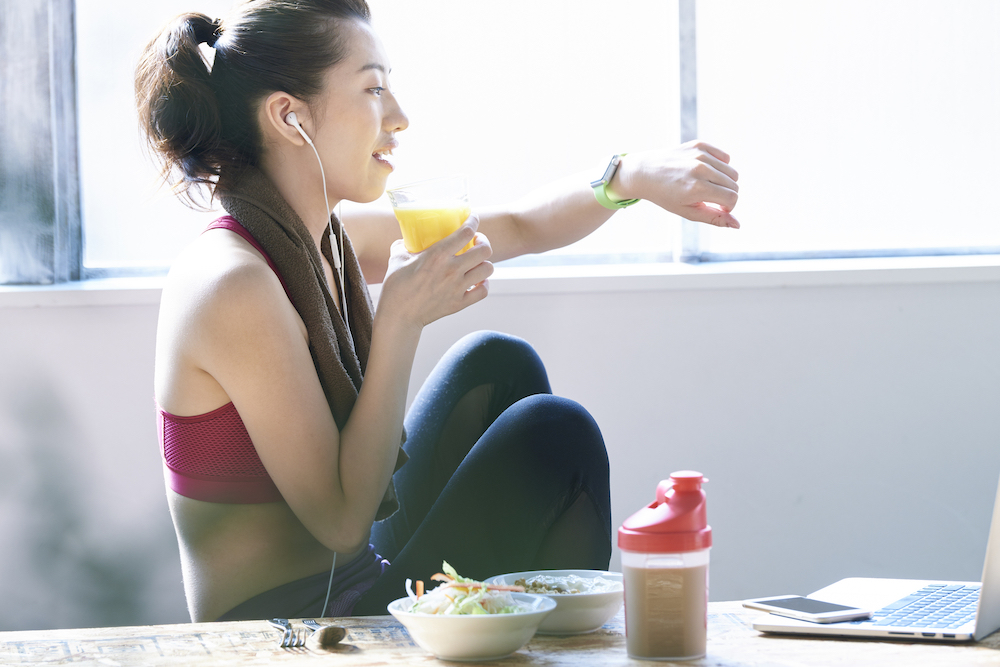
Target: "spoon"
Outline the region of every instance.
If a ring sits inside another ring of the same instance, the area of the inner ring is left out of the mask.
[[[311,618],[302,622],[314,631],[307,640],[311,643],[315,643],[320,649],[328,649],[336,645],[346,637],[347,633],[345,627],[334,625],[322,625]]]

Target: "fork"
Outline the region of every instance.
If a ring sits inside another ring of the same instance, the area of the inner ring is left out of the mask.
[[[283,644],[282,648],[301,648],[305,646],[308,634],[310,634],[305,630],[294,631],[293,630],[287,644]]]
[[[287,619],[276,618],[267,622],[276,628],[283,631],[283,634],[279,644],[280,648],[299,648],[305,645],[307,635],[305,631],[295,631]]]

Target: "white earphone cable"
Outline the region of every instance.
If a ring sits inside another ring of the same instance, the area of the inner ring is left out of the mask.
[[[332,252],[335,268],[338,272],[339,282],[342,294],[342,308],[345,324],[349,327],[346,287],[344,276],[344,265],[345,261],[343,235],[343,221],[340,219],[340,236],[339,243],[333,232],[332,220],[329,203],[324,168],[318,151],[312,141],[308,139],[307,135],[299,128],[317,158],[321,172],[325,205],[325,211],[328,217],[330,243],[337,246]]]
[[[331,593],[334,573],[336,562],[336,558],[337,554],[334,551],[333,562],[331,569],[330,576],[326,598],[324,602],[323,607],[320,613],[325,617],[327,614],[327,606],[329,602]]]
[[[343,223],[340,219],[340,237],[339,244],[333,233],[331,213],[323,164],[317,149],[312,141],[300,126],[293,111],[286,118],[298,131],[312,149],[317,159],[321,172],[326,215],[328,216],[329,236],[331,245],[337,244],[331,254],[333,258],[334,266],[338,273],[339,281],[342,297],[341,301],[344,321],[349,330],[349,324],[346,286],[344,276],[344,267],[345,261],[343,235]],[[332,586],[336,564],[336,552],[334,552],[327,592],[321,613],[325,617],[327,613],[327,608],[332,590]],[[338,220],[340,218],[339,214],[340,202],[338,202]]]

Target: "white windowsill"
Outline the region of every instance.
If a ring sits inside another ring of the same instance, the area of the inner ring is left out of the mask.
[[[1000,282],[1000,255],[966,255],[958,256],[727,262],[699,264],[644,264],[536,267],[499,267],[491,280],[491,295],[543,294],[634,291],[760,289],[823,286]],[[94,280],[43,286],[0,286],[0,308],[147,305],[158,305],[163,277],[137,277]],[[371,290],[376,297],[381,285],[374,285]]]

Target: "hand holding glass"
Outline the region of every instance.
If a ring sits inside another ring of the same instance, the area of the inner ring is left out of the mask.
[[[405,247],[411,253],[421,252],[436,242],[456,231],[465,221],[471,213],[465,176],[452,176],[428,180],[388,190],[388,194],[401,230]],[[458,254],[472,248],[474,243],[470,241]]]

